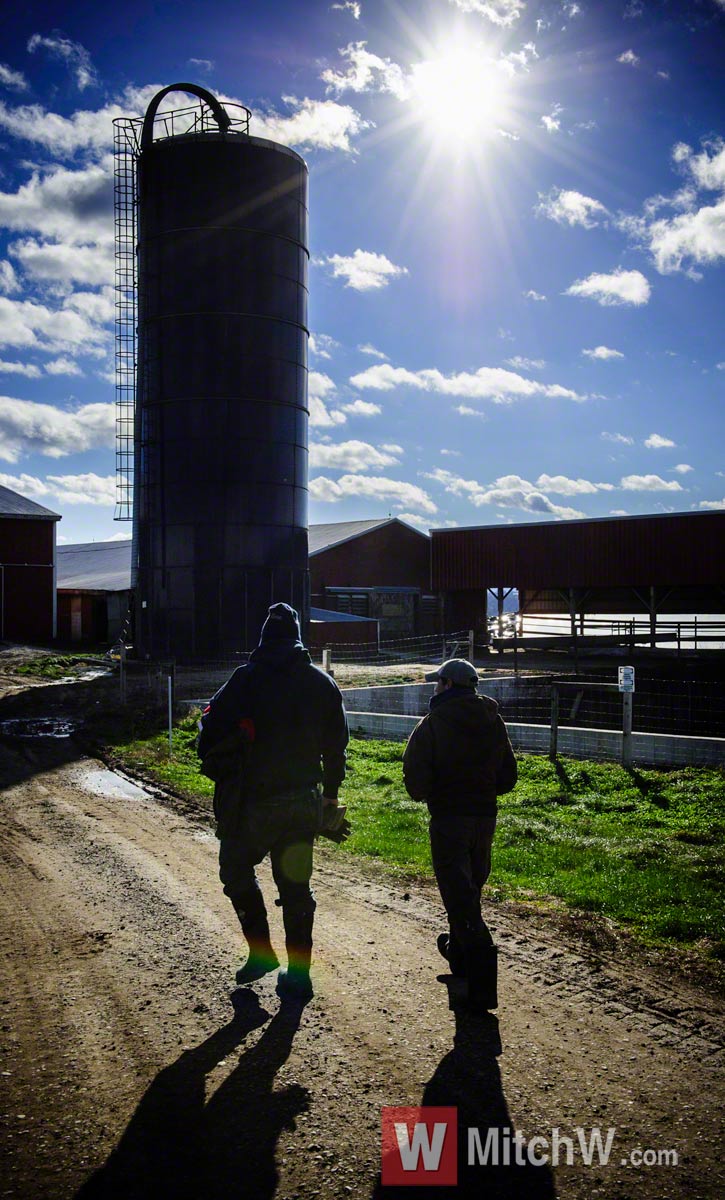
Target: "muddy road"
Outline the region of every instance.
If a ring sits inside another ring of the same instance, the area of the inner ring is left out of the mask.
[[[394,1193],[379,1187],[382,1106],[457,1105],[460,1125],[497,1130],[501,1155],[509,1132],[551,1138],[553,1128],[575,1140],[574,1164],[534,1166],[522,1149],[523,1165],[462,1165],[458,1189],[431,1188],[434,1196],[606,1198],[720,1197],[725,1194],[722,1142],[724,1023],[716,999],[633,959],[575,944],[548,916],[499,904],[490,919],[501,948],[498,1017],[475,1018],[462,1013],[441,982],[434,935],[443,927],[436,891],[346,858],[333,847],[317,854],[314,882],[318,903],[314,959],[315,998],[302,1010],[280,1005],[271,976],[229,998],[243,945],[235,916],[216,879],[216,843],[205,816],[122,778],[79,751],[70,738],[0,742],[2,1196],[29,1198],[101,1197],[364,1198]],[[574,1130],[617,1129],[610,1161],[585,1165]],[[636,1151],[677,1151],[678,1166],[622,1165]],[[273,940],[283,947],[279,910],[272,908]]]

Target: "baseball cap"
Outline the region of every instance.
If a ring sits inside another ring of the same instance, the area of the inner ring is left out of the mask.
[[[479,680],[475,667],[467,660],[456,658],[445,662],[434,672],[425,675],[425,681],[430,682],[441,680],[450,680],[455,686],[472,687],[477,687]]]

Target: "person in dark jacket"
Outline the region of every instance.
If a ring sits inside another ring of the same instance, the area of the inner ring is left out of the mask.
[[[491,870],[491,850],[496,824],[497,796],[514,788],[517,778],[516,762],[506,728],[494,700],[477,692],[478,676],[471,662],[452,658],[425,679],[437,682],[429,712],[411,733],[403,758],[405,787],[412,799],[427,802],[430,814],[429,829],[433,864],[440,893],[449,921],[449,933],[438,936],[438,948],[449,962],[452,974],[467,976],[472,1006],[486,1009],[496,1007],[496,947],[481,914],[481,890]]]
[[[323,824],[323,807],[338,805],[338,790],[344,777],[348,727],[341,694],[333,679],[313,665],[302,642],[297,612],[285,603],[271,605],[259,641],[247,665],[238,668],[212,699],[202,718],[197,746],[204,771],[216,780],[215,799],[221,880],[239,918],[249,949],[248,960],[237,973],[237,983],[251,982],[280,965],[271,943],[265,903],[254,868],[269,853],[283,918],[289,967],[278,976],[277,993],[305,999],[312,995],[310,968],[315,901],[310,885],[314,839]]]

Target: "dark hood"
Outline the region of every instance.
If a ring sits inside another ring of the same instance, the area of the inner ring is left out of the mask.
[[[264,641],[251,653],[249,661],[257,665],[263,665],[281,672],[287,672],[302,663],[309,664],[311,659],[308,651],[297,638],[288,638]]]
[[[498,703],[490,697],[472,692],[469,694],[448,696],[443,692],[441,699],[445,696],[445,702],[437,704],[431,711],[431,718],[471,734],[489,732],[494,724],[499,713]]]

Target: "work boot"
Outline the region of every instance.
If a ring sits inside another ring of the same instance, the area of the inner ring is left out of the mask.
[[[279,960],[271,944],[268,920],[261,893],[257,896],[253,893],[248,902],[249,907],[245,909],[239,902],[234,904],[244,935],[249,947],[249,954],[246,962],[236,971],[236,983],[242,985],[253,982],[279,967]]]
[[[469,954],[468,981],[468,1002],[471,1012],[483,1013],[498,1007],[497,988],[497,957],[498,951],[495,945],[477,947],[476,952]]]
[[[302,1003],[311,999],[314,993],[309,968],[291,966],[279,972],[276,988],[277,994],[283,999],[288,999]]]
[[[310,975],[310,969],[312,946],[312,932],[314,920],[315,902],[312,898],[305,909],[283,907],[283,917],[288,963],[287,969],[280,972],[277,985],[277,991],[279,995],[303,1001],[311,998],[313,991]]]
[[[442,956],[449,963],[451,974],[458,977],[465,977],[466,973],[465,962],[465,957],[449,934],[442,933],[437,936],[437,945],[439,952]]]

